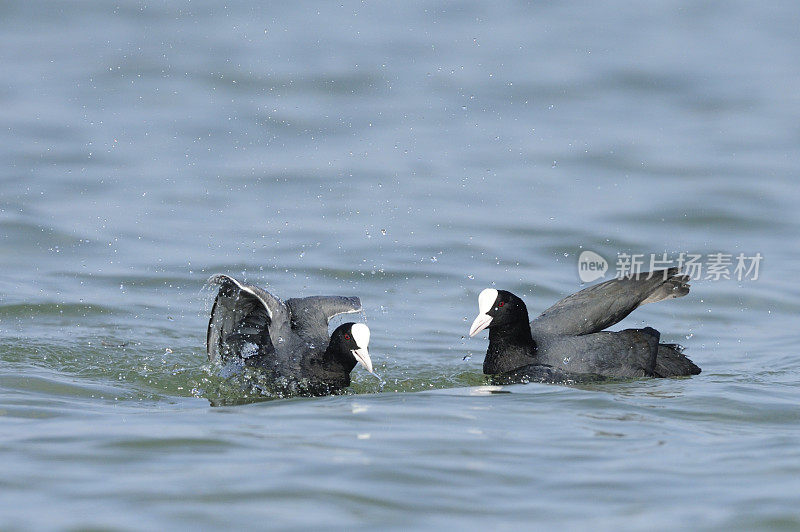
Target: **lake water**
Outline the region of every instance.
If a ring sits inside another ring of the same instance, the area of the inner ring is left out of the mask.
[[[0,385],[0,529],[418,528],[423,529],[797,529],[800,525],[800,372],[797,354],[800,167],[800,10],[796,2],[589,2],[382,2],[38,1],[5,0],[0,7]],[[579,289],[578,255],[587,249],[606,257],[612,271],[620,254],[762,255],[757,279],[697,279],[688,297],[640,308],[619,327],[655,326],[666,341],[680,342],[704,372],[695,378],[618,382],[574,387],[538,384],[487,387],[480,370],[487,336],[465,339],[481,289],[493,285],[523,296],[532,313]],[[283,297],[325,294],[360,295],[372,334],[370,352],[381,382],[357,367],[348,395],[263,401],[238,398],[205,363],[205,329],[214,292],[203,285],[217,271],[250,280]]]

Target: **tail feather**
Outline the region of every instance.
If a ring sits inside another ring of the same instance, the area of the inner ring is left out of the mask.
[[[701,369],[696,365],[687,357],[683,353],[684,348],[677,344],[665,344],[661,343],[658,347],[655,370],[656,375],[660,377],[667,377],[697,375],[701,373]]]

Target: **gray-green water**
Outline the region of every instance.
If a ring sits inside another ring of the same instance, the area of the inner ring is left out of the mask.
[[[795,3],[568,2],[555,5],[468,2],[283,4],[240,2],[6,2],[0,5],[0,433],[0,529],[305,528],[426,528],[739,529],[800,527],[800,376],[796,348],[800,149],[800,10]],[[666,340],[681,342],[704,373],[691,379],[648,380],[577,387],[533,384],[486,388],[480,371],[486,338],[464,339],[481,289],[494,283],[522,295],[533,312],[578,289],[577,256],[590,249],[613,261],[619,253],[762,253],[759,280],[697,281],[689,297],[638,309],[622,326],[654,325]],[[213,293],[202,286],[217,271],[249,279],[285,297],[329,293],[361,296],[372,335],[370,351],[382,384],[358,368],[349,395],[210,407],[231,393],[205,365],[205,327]]]

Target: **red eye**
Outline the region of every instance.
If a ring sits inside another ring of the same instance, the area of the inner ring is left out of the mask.
[[[347,341],[348,340],[350,339],[350,335],[346,333],[345,333],[344,337]]]
[[[504,302],[501,301],[498,306],[501,307],[505,306],[504,305]]]

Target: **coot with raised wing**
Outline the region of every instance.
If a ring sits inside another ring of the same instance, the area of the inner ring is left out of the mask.
[[[207,352],[210,361],[224,363],[233,362],[263,370],[271,380],[296,393],[312,395],[324,395],[337,392],[350,385],[350,373],[359,362],[369,373],[374,373],[368,351],[370,332],[364,323],[344,323],[328,337],[328,324],[330,319],[337,314],[359,312],[362,306],[358,297],[318,296],[281,300],[259,287],[241,282],[227,275],[219,274],[210,278],[209,282],[220,286],[211,313],[207,335]]]
[[[553,372],[562,381],[571,375],[594,375],[617,378],[686,376],[699,374],[701,370],[682,353],[683,348],[676,344],[659,343],[661,333],[650,327],[612,332],[604,329],[619,322],[641,305],[684,296],[689,292],[688,276],[681,274],[677,267],[610,280],[587,288],[558,302],[529,323],[527,307],[520,298],[508,291],[486,288],[478,297],[479,313],[468,332],[472,337],[485,328],[489,328],[489,344],[483,367],[484,373],[492,375],[502,374],[544,380]]]

